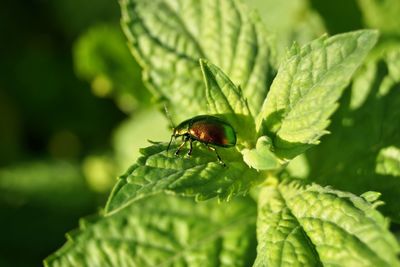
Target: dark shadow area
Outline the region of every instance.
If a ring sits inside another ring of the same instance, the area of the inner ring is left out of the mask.
[[[78,79],[75,75],[72,56],[72,46],[76,36],[85,30],[91,23],[104,20],[111,20],[118,21],[117,4],[107,5],[110,11],[94,9],[90,18],[85,18],[84,10],[79,10],[79,4],[75,2],[76,12],[75,16],[67,18],[75,23],[82,16],[84,21],[80,27],[74,26],[74,31],[66,25],[65,10],[57,10],[74,4],[61,1],[58,7],[43,1],[27,1],[23,2],[5,1],[0,4],[0,20],[1,34],[4,38],[2,42],[0,73],[0,128],[6,130],[0,134],[0,167],[15,161],[28,160],[35,158],[48,156],[49,152],[70,159],[82,157],[88,151],[95,149],[106,149],[109,145],[109,136],[114,126],[125,117],[110,99],[102,99],[93,97],[88,84]],[[74,151],[66,149],[59,141],[63,144],[70,142],[70,146],[76,146]],[[54,152],[60,146],[60,153]],[[115,14],[111,16],[106,12]],[[99,17],[95,18],[96,12]],[[53,145],[54,150],[49,148]]]
[[[324,19],[324,22],[329,34],[331,35],[364,28],[362,21],[362,15],[357,3],[356,4],[356,0],[347,0],[327,1],[311,0],[312,7],[321,14]]]
[[[311,166],[310,179],[323,185],[331,185],[338,189],[352,192],[356,194],[361,194],[367,191],[377,191],[382,193],[381,199],[387,204],[379,208],[383,213],[390,216],[400,222],[400,211],[398,191],[400,187],[400,177],[376,174],[375,169],[377,156],[380,150],[391,145],[400,147],[400,85],[396,84],[387,95],[381,96],[377,95],[379,87],[388,72],[385,62],[379,62],[375,80],[367,99],[363,105],[356,110],[350,110],[351,91],[347,90],[341,100],[340,108],[334,115],[329,129],[332,134],[323,137],[320,144],[306,153]]]
[[[67,162],[79,162],[89,154],[110,149],[110,136],[112,131],[126,115],[119,110],[111,99],[98,98],[93,95],[90,89],[90,84],[79,79],[75,74],[73,58],[73,45],[77,38],[91,26],[97,23],[119,23],[119,9],[117,1],[100,0],[96,1],[72,1],[68,0],[52,1],[28,0],[30,1],[1,1],[0,6],[1,61],[0,68],[0,227],[0,267],[19,267],[42,266],[42,260],[62,245],[65,241],[65,233],[77,227],[79,218],[95,212],[104,201],[104,196],[99,196],[87,187],[83,175],[76,177],[67,177],[63,182],[68,186],[79,180],[74,190],[67,194],[67,188],[54,186],[64,173],[51,172],[51,162],[49,169],[53,179],[43,180],[43,176],[49,175],[45,166],[42,173],[33,174],[33,169],[16,172],[22,175],[13,179],[13,171],[26,163],[59,160]],[[68,178],[78,178],[69,183]],[[76,164],[77,173],[81,166]],[[52,186],[61,191],[51,190]]]

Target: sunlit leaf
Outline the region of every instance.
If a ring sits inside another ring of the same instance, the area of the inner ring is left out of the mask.
[[[285,182],[276,188],[266,188],[260,193],[259,202],[259,213],[257,225],[258,247],[258,252],[255,266],[383,266],[400,266],[397,254],[400,250],[397,241],[388,229],[387,221],[365,200],[352,194],[318,186],[319,185],[303,186],[297,182],[289,183]]]
[[[283,166],[286,162],[276,157],[273,152],[273,146],[270,138],[266,136],[261,136],[257,141],[256,147],[253,149],[246,149],[242,150],[243,158],[244,162],[249,166],[257,170],[276,170]]]
[[[400,150],[399,148],[394,146],[389,146],[391,147],[384,148],[380,150],[378,156],[377,155],[376,169],[375,169],[378,174],[387,175],[391,175],[400,177]]]
[[[123,210],[110,216],[81,221],[81,229],[70,234],[68,242],[58,251],[46,259],[46,266],[60,267],[65,266],[139,266],[143,267],[166,266],[218,266],[222,267],[241,266],[246,267],[254,260],[256,243],[255,232],[256,209],[254,201],[247,199],[241,199],[228,203],[219,204],[215,201],[199,203],[194,203],[192,200],[163,195],[159,195],[139,200]]]
[[[323,36],[300,49],[294,46],[281,66],[264,103],[262,110],[257,119],[257,126],[262,135],[269,135],[273,140],[276,153],[285,158],[292,158],[319,142],[320,137],[328,132],[324,129],[329,125],[329,118],[338,106],[337,101],[354,72],[377,41],[377,31],[363,30],[338,35],[328,38]]]
[[[201,59],[200,64],[203,73],[205,84],[207,101],[211,114],[215,114],[227,120],[233,127],[239,140],[238,141],[242,146],[244,142],[248,142],[255,138],[255,128],[254,119],[251,114],[247,103],[242,94],[241,88],[237,88],[227,76],[216,66]]]
[[[383,1],[369,0],[357,0],[358,3],[361,9],[364,19],[364,23],[369,27],[378,29],[383,32],[389,34],[397,33],[398,35],[400,32],[400,22],[398,18],[398,14],[400,13],[400,2],[397,0],[387,0]]]
[[[234,83],[242,88],[244,97],[248,100],[250,109],[253,114],[257,113],[267,93],[273,71],[269,64],[270,52],[262,24],[258,16],[251,12],[241,3],[235,0],[224,0],[220,1],[208,0],[199,1],[195,0],[185,1],[157,0],[153,1],[141,0],[122,0],[121,4],[122,14],[122,24],[133,54],[140,62],[144,69],[144,76],[148,85],[161,97],[168,98],[173,116],[180,121],[207,112],[207,105],[201,72],[198,66],[198,59],[203,57],[221,68],[230,78]]]
[[[215,197],[222,199],[228,199],[235,195],[247,193],[250,188],[256,184],[260,183],[263,179],[261,174],[249,168],[241,159],[241,154],[233,148],[227,149],[220,148],[218,151],[226,165],[224,166],[218,162],[215,153],[208,150],[200,144],[194,146],[193,153],[190,159],[185,155],[186,149],[181,152],[181,157],[174,156],[174,151],[166,151],[167,147],[165,143],[151,146],[141,150],[143,156],[138,159],[137,163],[130,168],[123,176],[121,176],[110,197],[107,206],[107,212],[114,212],[125,207],[131,203],[143,197],[161,192],[166,192],[195,197],[199,200],[203,200]],[[175,145],[172,150],[176,149]]]

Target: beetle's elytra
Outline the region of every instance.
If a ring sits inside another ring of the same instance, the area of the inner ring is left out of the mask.
[[[189,140],[190,147],[187,154],[190,156],[193,148],[192,144],[194,141],[198,141],[204,144],[211,150],[215,151],[218,160],[221,164],[225,165],[218,154],[214,146],[223,147],[228,148],[236,145],[236,134],[233,128],[230,124],[223,120],[219,118],[213,116],[207,115],[200,115],[184,121],[174,128],[171,137],[167,150],[167,152],[173,139],[182,136],[183,138],[183,142],[178,148],[175,153],[177,156],[183,147]]]

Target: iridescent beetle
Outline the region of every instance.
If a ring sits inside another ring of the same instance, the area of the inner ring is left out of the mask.
[[[193,148],[192,142],[197,141],[204,144],[210,149],[215,152],[219,162],[225,166],[225,163],[221,159],[215,147],[214,146],[222,147],[226,148],[236,146],[236,134],[232,126],[228,122],[216,117],[208,115],[200,115],[184,121],[174,128],[167,150],[167,152],[173,139],[182,136],[183,138],[183,143],[178,148],[174,155],[178,155],[180,151],[188,140],[190,147],[187,156],[191,155]]]

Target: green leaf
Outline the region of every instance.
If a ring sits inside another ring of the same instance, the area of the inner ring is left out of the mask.
[[[340,107],[333,117],[332,124],[329,130],[335,134],[324,137],[323,142],[317,147],[307,152],[307,158],[310,165],[309,179],[322,185],[331,185],[338,189],[360,194],[366,191],[376,191],[382,193],[381,198],[385,205],[380,206],[379,210],[396,222],[400,222],[400,207],[398,203],[400,192],[400,179],[392,175],[377,172],[376,169],[378,156],[381,150],[392,146],[400,147],[400,96],[399,92],[400,83],[392,79],[392,84],[386,92],[382,95],[384,84],[394,76],[389,66],[398,63],[395,58],[387,55],[400,51],[399,47],[382,45],[383,50],[373,51],[378,57],[371,58],[365,65],[374,70],[371,78],[364,77],[371,81],[364,99],[355,110],[351,105],[356,94],[354,90],[346,92],[341,101]]]
[[[362,62],[364,58],[377,41],[377,31],[364,30],[337,35],[329,38],[321,37],[301,49],[293,47],[287,58],[280,67],[277,75],[273,82],[269,93],[263,105],[262,110],[257,119],[257,127],[262,135],[267,135],[273,138],[275,153],[284,158],[291,158],[303,152],[310,147],[318,143],[321,136],[327,133],[325,129],[328,125],[330,116],[338,106],[337,102],[343,90],[348,83],[353,73]]]
[[[272,143],[270,139],[266,136],[262,136],[257,140],[256,149],[245,149],[242,151],[243,157],[244,162],[249,166],[257,170],[276,170],[280,168],[285,162],[276,157],[272,150]]]
[[[259,201],[257,228],[258,248],[257,258],[254,266],[388,266],[392,267],[400,265],[397,255],[400,249],[396,240],[387,228],[387,222],[383,216],[373,208],[371,204],[363,199],[352,194],[315,185],[305,186],[298,182],[284,182],[276,188],[266,188],[261,191]]]
[[[94,204],[94,195],[87,186],[79,165],[74,164],[62,161],[36,161],[34,162],[29,162],[3,168],[0,169],[0,202],[12,207],[20,207],[28,204],[34,206],[54,212],[61,209],[66,210],[86,210]]]
[[[385,59],[388,65],[389,76],[395,81],[393,82],[400,82],[400,44],[397,42],[393,44],[388,46],[387,49]]]
[[[147,144],[147,140],[154,140],[152,141],[162,140],[171,135],[172,131],[168,126],[168,122],[164,115],[155,109],[147,109],[140,112],[137,112],[129,118],[122,122],[113,133],[113,146],[115,153],[115,160],[118,164],[119,175],[124,172],[141,156],[139,149]],[[157,125],[157,130],[155,131],[155,125]]]
[[[374,209],[383,205],[385,205],[385,203],[381,200],[378,199],[383,195],[379,192],[373,191],[368,191],[361,194],[361,197],[365,199],[367,201],[372,204],[372,206]]]
[[[390,146],[382,149],[379,151],[376,162],[376,173],[383,175],[390,175],[400,177],[400,149],[394,146]]]
[[[384,42],[377,47],[376,47],[368,58],[366,64],[363,65],[354,76],[354,81],[351,88],[351,100],[350,107],[353,109],[358,109],[364,104],[371,92],[379,83],[379,86],[377,96],[381,97],[385,95],[400,82],[400,45],[396,42]],[[381,64],[386,64],[385,69],[382,68]],[[378,80],[382,78],[382,81]]]
[[[272,46],[276,49],[278,61],[284,57],[288,47],[289,47],[295,42],[303,45],[311,41],[327,32],[324,26],[323,19],[318,13],[314,11],[309,0],[288,0],[284,1],[276,0],[247,0],[246,2],[249,6],[254,7],[258,10],[262,20],[266,26],[269,33],[274,37],[270,40],[276,45]]]
[[[53,160],[42,160],[15,164],[0,168],[0,227],[1,231],[0,246],[0,266],[31,266],[40,265],[41,258],[60,244],[60,240],[65,232],[75,225],[77,218],[84,215],[95,211],[98,204],[97,200],[99,196],[90,191],[81,172],[79,164]],[[17,252],[26,251],[23,257]]]
[[[378,96],[380,97],[384,96],[389,93],[392,88],[396,86],[400,81],[400,42],[394,42],[393,44],[389,44],[383,47],[383,54],[385,55],[384,60],[387,64],[388,71],[388,75],[384,79],[382,82],[378,92]]]
[[[254,139],[255,133],[255,128],[254,119],[251,114],[247,103],[242,94],[241,89],[236,87],[228,77],[216,66],[204,60],[200,60],[200,64],[203,74],[206,87],[206,96],[210,112],[216,114],[230,122],[236,132],[238,139],[238,143],[242,144]]]
[[[57,267],[68,266],[139,266],[143,267],[166,266],[243,266],[247,266],[254,261],[256,241],[255,232],[256,209],[254,201],[247,199],[219,204],[214,201],[210,202],[194,203],[192,200],[163,195],[157,195],[137,201],[125,209],[111,216],[101,217],[90,221],[84,220],[81,224],[81,229],[69,235],[69,241],[60,249],[45,260],[45,265]]]
[[[400,13],[400,2],[397,0],[387,0],[383,1],[367,0],[357,0],[358,4],[362,12],[364,19],[364,23],[369,27],[378,29],[382,32],[389,35],[396,34],[400,34],[400,22],[398,18],[398,14]]]
[[[351,94],[352,94],[350,106],[351,109],[357,109],[364,104],[368,97],[368,96],[374,85],[374,81],[376,77],[377,67],[376,62],[371,60],[367,60],[366,64],[363,64],[355,74],[353,80],[351,88]]]
[[[108,201],[106,212],[114,212],[141,198],[164,191],[185,196],[195,196],[197,200],[205,200],[216,196],[222,199],[228,199],[237,194],[245,194],[253,185],[261,182],[262,178],[260,174],[255,171],[248,168],[243,162],[241,158],[241,154],[234,149],[219,149],[218,152],[227,166],[225,167],[218,162],[215,153],[206,149],[203,145],[198,143],[194,145],[192,157],[188,159],[184,149],[179,157],[174,156],[174,147],[170,148],[170,151],[166,151],[167,146],[163,144],[154,145],[141,150],[143,156],[122,176],[121,176]]]
[[[310,172],[310,168],[306,158],[305,154],[301,154],[293,159],[289,162],[285,169],[285,171],[287,171],[289,175],[289,177],[300,179],[306,179],[308,176]]]
[[[206,91],[204,89],[201,72],[198,68],[198,58],[204,58],[217,65],[229,76],[234,83],[241,86],[244,98],[248,99],[250,109],[253,115],[257,113],[267,93],[273,71],[269,64],[270,54],[262,23],[258,17],[253,12],[249,12],[245,6],[236,0],[224,0],[220,1],[208,0],[171,1],[167,0],[122,0],[121,4],[122,14],[122,25],[131,47],[132,52],[144,69],[144,77],[149,87],[160,97],[170,100],[173,116],[181,120],[201,114],[207,113]]]
[[[116,101],[118,105],[123,111],[130,112],[139,106],[149,104],[150,96],[149,92],[144,88],[140,74],[141,70],[137,62],[131,58],[129,50],[126,46],[126,42],[122,33],[118,26],[113,24],[101,24],[90,28],[89,30],[81,35],[74,45],[74,63],[77,74],[83,79],[87,80],[91,85],[93,93],[100,97],[113,97]]]

